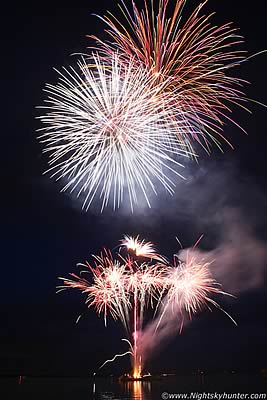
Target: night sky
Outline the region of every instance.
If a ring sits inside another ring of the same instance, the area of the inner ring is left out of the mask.
[[[220,303],[238,322],[237,328],[218,309],[211,313],[205,310],[177,336],[159,350],[148,366],[152,371],[191,370],[197,368],[214,369],[257,369],[267,367],[266,327],[267,258],[266,242],[267,238],[266,125],[266,113],[263,107],[251,103],[252,115],[240,110],[234,110],[234,118],[248,131],[248,136],[229,124],[225,128],[225,134],[235,146],[235,150],[226,147],[223,155],[215,148],[211,157],[202,153],[198,163],[186,163],[186,182],[178,182],[176,194],[173,198],[161,194],[155,201],[151,210],[142,206],[133,216],[125,206],[119,213],[108,209],[101,215],[97,210],[81,212],[81,202],[70,195],[60,193],[60,184],[42,175],[47,165],[47,160],[36,138],[40,122],[35,119],[39,111],[35,108],[44,101],[43,89],[46,82],[56,82],[57,75],[52,68],[70,64],[76,60],[70,54],[84,52],[91,43],[86,34],[102,34],[104,26],[92,13],[101,14],[108,8],[115,11],[116,2],[111,0],[75,0],[70,5],[56,1],[36,2],[9,2],[3,11],[1,24],[5,28],[1,40],[2,63],[8,68],[8,74],[2,74],[2,111],[8,105],[1,118],[1,157],[3,164],[1,170],[2,214],[0,316],[0,374],[67,374],[74,375],[91,373],[107,358],[125,349],[120,339],[124,337],[124,331],[110,319],[106,330],[103,320],[84,307],[82,295],[72,291],[56,294],[57,278],[76,270],[76,264],[90,259],[90,254],[99,252],[103,246],[114,248],[124,233],[141,235],[155,243],[160,251],[170,257],[179,250],[174,236],[179,237],[185,248],[192,246],[201,234],[205,235],[200,245],[203,251],[213,252],[224,261],[216,261],[216,273],[226,289],[237,295],[236,299],[219,298]],[[266,15],[263,0],[254,0],[250,7],[242,0],[210,0],[206,12],[218,11],[214,18],[215,23],[234,21],[246,39],[246,47],[250,55],[266,48]],[[251,60],[235,72],[252,83],[247,89],[248,97],[267,104],[266,89],[267,56],[263,54]],[[105,372],[121,373],[130,366],[126,358],[106,368]],[[199,2],[188,0],[187,11]],[[84,316],[76,326],[76,318],[84,312]]]

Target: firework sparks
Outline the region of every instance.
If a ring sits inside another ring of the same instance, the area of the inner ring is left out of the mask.
[[[192,13],[187,20],[182,21],[182,15],[186,0],[177,0],[170,18],[168,8],[170,0],[159,0],[157,8],[155,1],[149,2],[145,0],[143,9],[139,10],[134,1],[130,11],[122,0],[119,6],[123,16],[121,20],[110,13],[100,18],[106,23],[111,40],[105,42],[96,36],[91,36],[96,42],[96,48],[101,51],[103,58],[108,59],[114,50],[118,50],[126,63],[133,57],[137,66],[143,65],[154,78],[163,83],[163,90],[176,95],[174,101],[175,118],[186,122],[187,130],[183,131],[177,130],[180,139],[191,149],[195,140],[199,142],[206,150],[210,152],[210,144],[214,143],[220,147],[221,139],[231,145],[223,135],[223,126],[225,119],[237,125],[230,117],[230,107],[236,104],[243,108],[247,99],[241,88],[246,82],[241,79],[232,77],[227,72],[246,60],[245,52],[239,47],[243,40],[231,23],[227,23],[221,26],[213,26],[211,22],[212,15],[200,15],[207,0],[203,1]]]
[[[44,107],[46,114],[38,118],[46,125],[41,130],[40,139],[50,157],[48,174],[64,183],[62,191],[70,190],[83,200],[83,208],[87,210],[96,199],[100,200],[101,212],[110,203],[116,210],[124,200],[129,202],[132,211],[141,198],[151,207],[151,197],[158,193],[160,187],[170,194],[174,194],[177,177],[181,177],[181,157],[197,158],[199,144],[209,153],[213,144],[222,149],[222,143],[232,144],[224,136],[224,123],[231,123],[245,131],[231,116],[232,107],[238,106],[249,112],[246,104],[249,100],[244,92],[245,80],[233,76],[228,72],[253,56],[247,57],[241,46],[244,40],[232,23],[216,26],[211,22],[213,14],[205,15],[202,11],[208,0],[204,0],[186,19],[182,18],[186,0],[176,0],[172,13],[169,12],[170,0],[144,0],[143,9],[139,9],[132,0],[132,11],[121,0],[119,6],[123,15],[121,20],[110,13],[100,18],[105,22],[111,40],[105,41],[95,36],[91,36],[95,41],[93,54],[78,62],[76,67],[59,72],[60,78],[57,85],[47,85],[48,98]]]
[[[172,98],[162,95],[162,83],[156,83],[154,78],[149,76],[142,67],[136,68],[135,62],[121,63],[119,55],[114,53],[110,59],[109,64],[105,63],[96,55],[87,60],[82,59],[78,63],[78,72],[73,68],[59,72],[60,81],[56,86],[48,85],[45,90],[48,94],[47,106],[40,107],[46,109],[46,114],[38,118],[46,125],[41,130],[40,140],[46,147],[44,151],[49,152],[50,160],[50,168],[47,172],[58,180],[68,180],[62,191],[69,190],[84,198],[83,207],[87,210],[95,198],[100,198],[102,202],[102,209],[111,202],[114,208],[118,208],[127,193],[132,210],[141,192],[150,207],[149,193],[157,194],[156,185],[161,184],[170,195],[174,193],[174,177],[181,176],[179,172],[181,156],[188,156],[188,152],[175,133],[177,129],[172,109]],[[182,130],[187,128],[179,124]]]
[[[166,278],[167,293],[164,301],[164,305],[161,318],[169,307],[173,313],[179,312],[180,315],[188,315],[190,319],[205,306],[211,311],[211,306],[214,306],[222,311],[236,324],[232,317],[224,310],[220,306],[219,304],[210,297],[212,294],[233,296],[223,291],[217,281],[212,277],[210,269],[211,263],[203,261],[197,261],[188,251],[186,261],[183,262],[177,259],[177,256],[174,257],[174,264],[170,268]]]
[[[139,236],[135,237],[125,235],[123,240],[121,240],[121,244],[129,250],[131,250],[135,253],[137,257],[141,257],[148,258],[162,262],[166,261],[165,260],[161,255],[157,253],[152,243],[151,242],[147,242],[143,240],[139,240]]]
[[[108,363],[127,354],[131,354],[133,370],[132,374],[134,379],[140,378],[142,374],[142,350],[139,345],[144,325],[144,314],[147,309],[154,309],[154,317],[157,316],[158,322],[155,332],[157,335],[157,330],[168,310],[183,317],[186,313],[190,318],[206,305],[210,310],[212,305],[220,309],[234,321],[229,314],[220,307],[210,296],[214,294],[229,295],[222,290],[217,282],[212,278],[210,270],[210,263],[198,261],[188,253],[187,260],[182,262],[175,255],[173,264],[169,263],[166,258],[155,253],[153,243],[147,242],[149,253],[145,253],[152,260],[148,263],[139,262],[136,250],[146,245],[144,241],[125,235],[122,242],[127,249],[136,251],[134,259],[129,252],[126,258],[119,253],[114,260],[110,251],[105,250],[100,256],[94,256],[96,265],[85,264],[86,270],[79,275],[71,274],[71,279],[61,278],[63,285],[60,289],[72,288],[77,289],[86,294],[86,306],[95,308],[96,312],[104,315],[105,326],[107,322],[107,315],[110,314],[115,320],[119,319],[122,323],[129,338],[124,340],[129,344],[130,350],[122,354],[118,354],[109,360],[102,364],[101,368]],[[93,277],[85,278],[84,272],[89,272]],[[140,259],[144,257],[143,251]]]

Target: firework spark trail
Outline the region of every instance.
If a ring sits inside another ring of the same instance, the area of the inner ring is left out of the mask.
[[[111,359],[106,360],[99,368],[99,370],[103,368],[106,364],[114,362],[117,358],[122,357],[123,357],[129,354],[130,355],[132,355],[132,352],[130,351],[126,351],[126,352],[121,354],[117,354]]]
[[[188,151],[177,137],[177,119],[173,118],[173,101],[171,96],[162,94],[163,83],[158,83],[141,67],[137,68],[133,60],[122,64],[117,53],[113,53],[109,60],[109,64],[103,62],[99,56],[95,55],[91,58],[80,60],[77,65],[78,71],[74,68],[65,69],[59,73],[60,77],[57,85],[48,84],[45,90],[48,95],[47,105],[42,107],[47,112],[40,119],[46,127],[41,128],[40,140],[45,146],[45,152],[49,152],[50,168],[47,172],[58,180],[64,179],[68,181],[62,190],[69,190],[85,197],[83,207],[88,209],[95,198],[99,197],[102,202],[102,209],[112,201],[114,209],[120,206],[127,192],[132,210],[140,191],[150,207],[149,191],[156,194],[156,182],[163,186],[170,195],[174,193],[174,177],[182,177],[179,172],[181,157],[189,157]],[[188,128],[182,120],[178,125],[181,131]]]
[[[104,59],[108,59],[115,50],[120,52],[122,58],[126,63],[135,56],[136,67],[141,65],[149,71],[158,81],[163,83],[163,90],[175,94],[174,103],[174,118],[179,121],[183,120],[187,126],[187,130],[176,130],[180,140],[192,151],[194,140],[197,140],[208,152],[212,142],[220,147],[221,139],[231,145],[223,135],[223,125],[225,120],[240,126],[229,117],[231,106],[238,105],[248,111],[244,104],[248,100],[241,87],[248,82],[228,74],[229,70],[248,59],[240,46],[244,38],[238,34],[237,29],[232,27],[232,23],[227,23],[221,26],[213,26],[210,20],[213,14],[201,16],[201,12],[208,0],[203,1],[192,13],[187,20],[182,21],[182,15],[186,0],[177,0],[170,19],[168,15],[169,0],[159,0],[158,7],[154,7],[156,2],[152,0],[150,6],[148,1],[144,0],[143,9],[139,10],[133,1],[131,11],[122,0],[119,7],[123,15],[121,19],[109,13],[101,18],[107,26],[106,31],[110,37],[111,41],[104,41],[95,36],[89,36],[97,42],[95,48],[99,50]]]
[[[180,327],[182,329],[184,316],[188,315],[190,319],[205,306],[210,310],[212,305],[220,309],[234,322],[231,316],[224,310],[210,296],[214,294],[229,295],[222,290],[217,282],[212,278],[210,270],[211,263],[197,260],[188,253],[186,261],[180,261],[175,255],[173,265],[163,257],[152,251],[154,248],[151,242],[140,241],[139,237],[135,238],[124,236],[123,243],[128,250],[138,247],[149,249],[149,257],[155,253],[157,257],[146,264],[128,254],[126,258],[119,253],[115,260],[110,251],[106,250],[99,256],[94,256],[96,265],[85,264],[87,271],[92,274],[92,279],[87,279],[82,275],[70,274],[71,279],[61,278],[63,285],[58,289],[75,288],[86,294],[86,303],[89,308],[94,307],[97,313],[104,315],[105,326],[107,322],[107,314],[111,315],[113,319],[121,321],[127,333],[129,339],[123,339],[130,344],[130,350],[122,354],[118,354],[101,365],[101,368],[108,363],[127,354],[131,354],[133,370],[133,378],[138,379],[142,373],[143,362],[146,350],[144,337],[146,333],[144,329],[144,314],[147,309],[154,309],[155,326],[154,335],[159,331],[162,338],[168,326],[166,319],[167,312],[172,324],[175,318],[182,320]],[[170,319],[170,310],[173,315]],[[164,260],[159,262],[157,258]]]

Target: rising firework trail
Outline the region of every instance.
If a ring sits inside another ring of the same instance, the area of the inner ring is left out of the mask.
[[[225,311],[210,296],[215,294],[228,295],[211,276],[210,263],[197,261],[188,253],[186,261],[180,261],[175,255],[173,264],[156,252],[152,243],[129,236],[124,236],[120,253],[114,257],[110,251],[105,250],[98,256],[94,256],[94,266],[88,263],[83,266],[87,268],[79,275],[71,273],[69,278],[60,278],[63,282],[63,286],[58,287],[60,291],[69,288],[77,289],[86,295],[85,303],[90,308],[94,308],[99,315],[103,315],[106,327],[108,314],[115,320],[120,320],[125,329],[128,339],[123,339],[129,344],[129,350],[121,354],[116,355],[102,364],[101,368],[109,362],[113,362],[120,357],[130,354],[132,362],[132,379],[141,379],[144,365],[142,355],[145,356],[142,341],[145,325],[145,312],[149,309],[154,310],[154,316],[158,322],[152,335],[156,335],[167,312],[172,314],[177,320],[177,326],[179,326],[179,320],[183,320],[185,316],[191,318],[205,306],[210,310],[212,306],[221,309],[234,322],[231,316]],[[149,249],[147,253],[137,254],[137,249]],[[143,258],[151,258],[144,263]],[[134,256],[130,250],[135,250]],[[183,321],[179,327],[182,328]]]

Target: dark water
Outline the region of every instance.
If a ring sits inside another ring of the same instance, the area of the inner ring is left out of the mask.
[[[28,400],[32,399],[37,400],[86,400],[90,399],[95,400],[128,400],[132,399],[139,400],[155,400],[164,398],[171,399],[173,394],[187,394],[188,399],[201,399],[200,394],[204,393],[213,395],[226,393],[229,394],[248,394],[252,393],[259,394],[267,394],[267,377],[260,373],[250,374],[241,374],[225,373],[223,374],[211,374],[199,376],[184,376],[166,377],[156,381],[146,382],[136,382],[120,383],[115,379],[111,378],[94,380],[83,378],[27,378],[22,379],[10,378],[0,378],[0,400],[14,400],[12,399]]]

